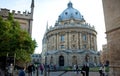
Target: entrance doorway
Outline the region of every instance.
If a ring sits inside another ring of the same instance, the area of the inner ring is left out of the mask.
[[[61,54],[61,56],[59,56],[59,66],[64,66],[64,58]]]

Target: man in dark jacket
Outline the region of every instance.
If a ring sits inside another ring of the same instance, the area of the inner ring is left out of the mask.
[[[84,76],[85,76],[86,69],[85,65],[83,65],[81,70],[81,74]]]
[[[86,76],[89,76],[89,66],[87,64],[85,67]]]
[[[32,65],[29,65],[28,68],[28,72],[29,76],[32,76]]]

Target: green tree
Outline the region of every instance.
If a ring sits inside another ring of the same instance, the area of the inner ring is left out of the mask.
[[[13,55],[11,54],[16,54],[16,60],[17,60],[21,61],[26,62],[30,61],[30,55],[33,54],[34,51],[36,46],[36,42],[37,41],[33,40],[32,39],[28,32],[20,28],[20,26],[19,22],[15,21],[12,14],[10,13],[7,19],[2,19],[4,18],[0,17],[0,56],[6,56],[8,54]]]

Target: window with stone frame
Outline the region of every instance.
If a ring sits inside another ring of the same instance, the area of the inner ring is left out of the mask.
[[[86,49],[87,47],[87,45],[85,43],[83,46],[83,49]]]
[[[63,45],[61,45],[61,49],[64,49],[66,47]]]
[[[65,22],[64,25],[67,25],[69,23]]]
[[[87,35],[85,34],[84,33],[82,37],[84,42],[85,41],[87,40]]]
[[[65,41],[65,36],[63,35],[61,35],[61,42]]]

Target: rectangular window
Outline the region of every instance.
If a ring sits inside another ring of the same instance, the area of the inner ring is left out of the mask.
[[[61,45],[61,49],[64,49],[65,48],[64,45]]]
[[[64,40],[64,35],[61,35],[61,42],[65,41]]]
[[[83,48],[86,49],[86,45],[83,45]]]
[[[87,39],[86,35],[84,33],[83,38],[83,40],[86,41]]]

